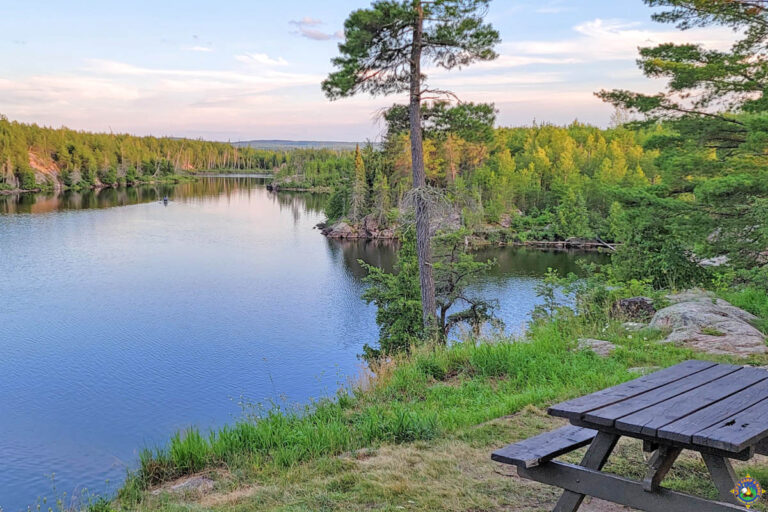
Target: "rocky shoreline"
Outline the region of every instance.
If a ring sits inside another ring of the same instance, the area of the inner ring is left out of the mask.
[[[476,247],[480,247],[493,245],[500,246],[516,246],[537,248],[547,250],[573,250],[592,251],[615,250],[615,246],[611,245],[599,240],[575,238],[559,241],[537,240],[516,240],[512,238],[495,239],[487,233],[480,232],[467,237],[467,244]],[[332,224],[321,223],[316,226],[326,238],[346,240],[397,240],[396,227],[389,226],[383,227],[376,217],[368,215],[358,224],[353,224],[343,221]]]
[[[759,319],[752,314],[716,297],[713,293],[700,289],[693,289],[665,296],[666,306],[656,311],[653,300],[647,297],[635,297],[621,300],[613,306],[612,313],[614,317],[629,321],[623,325],[629,331],[640,331],[647,328],[664,332],[666,336],[661,343],[671,343],[699,352],[716,355],[724,355],[745,358],[750,356],[768,354],[765,334],[754,325]],[[584,338],[579,340],[579,348],[591,350],[603,357],[608,357],[617,347],[608,340]]]
[[[371,215],[365,217],[359,225],[352,225],[343,221],[332,225],[320,224],[317,226],[323,235],[329,238],[334,239],[373,240],[393,240],[397,238],[395,229],[391,227],[382,227],[378,219]]]

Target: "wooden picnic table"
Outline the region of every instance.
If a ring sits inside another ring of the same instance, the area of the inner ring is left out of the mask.
[[[516,465],[522,477],[563,488],[565,492],[555,507],[554,512],[576,512],[587,495],[650,512],[715,512],[745,510],[732,493],[738,482],[730,460],[750,460],[756,453],[768,454],[768,371],[762,369],[701,361],[688,361],[623,384],[553,406],[548,410],[551,415],[568,419],[573,425],[511,445],[492,454],[495,461]],[[700,452],[720,496],[720,501],[713,501],[665,489],[660,484],[683,449]],[[651,453],[645,479],[641,482],[621,477],[601,471],[621,436],[642,439],[645,452]],[[569,464],[551,459],[588,445],[588,449],[580,465]]]

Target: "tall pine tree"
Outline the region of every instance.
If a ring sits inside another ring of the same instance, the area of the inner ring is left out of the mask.
[[[422,102],[430,95],[447,93],[428,86],[421,66],[426,62],[448,70],[497,57],[493,47],[499,42],[499,33],[482,20],[491,0],[378,0],[370,8],[354,11],[345,22],[345,41],[339,44],[340,56],[332,60],[337,69],[323,83],[323,90],[330,99],[348,97],[363,92],[374,95],[408,93],[413,182],[416,211],[416,237],[424,324],[432,327],[436,325],[436,305],[430,238],[429,204],[427,199],[422,126]]]

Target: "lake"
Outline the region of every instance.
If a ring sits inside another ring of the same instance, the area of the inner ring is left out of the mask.
[[[376,342],[375,309],[359,299],[364,287],[358,258],[390,269],[396,256],[393,245],[327,240],[313,227],[323,219],[323,196],[268,192],[261,177],[209,177],[193,183],[76,193],[0,196],[0,272],[3,282],[0,328],[0,506],[4,512],[24,511],[41,497],[67,494],[66,503],[83,492],[112,493],[136,461],[139,448],[161,444],[175,431],[192,425],[207,429],[234,420],[241,414],[241,402],[307,403],[311,399],[331,395],[362,367],[358,356],[364,344]],[[522,330],[536,301],[534,287],[549,266],[565,273],[577,270],[578,254],[509,248],[483,250],[479,256],[498,258],[500,266],[477,287],[485,296],[500,300],[500,315],[511,332]]]

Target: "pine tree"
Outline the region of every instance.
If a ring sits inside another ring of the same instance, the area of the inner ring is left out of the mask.
[[[432,327],[436,325],[436,312],[435,285],[432,270],[432,259],[429,206],[427,197],[422,125],[422,105],[425,95],[446,92],[428,88],[422,66],[425,60],[440,68],[449,69],[465,66],[477,61],[490,60],[496,57],[493,47],[499,42],[499,33],[482,20],[490,0],[434,0],[427,2],[420,0],[377,0],[370,8],[354,11],[345,22],[345,41],[339,44],[340,56],[332,60],[337,69],[323,83],[323,89],[330,100],[352,96],[360,92],[367,92],[373,95],[409,92],[409,111],[413,182],[416,211],[416,237],[424,324]]]
[[[354,181],[352,195],[351,216],[353,221],[360,221],[365,215],[368,197],[368,186],[366,178],[366,173],[364,161],[358,144],[356,148],[355,159],[355,164]]]

